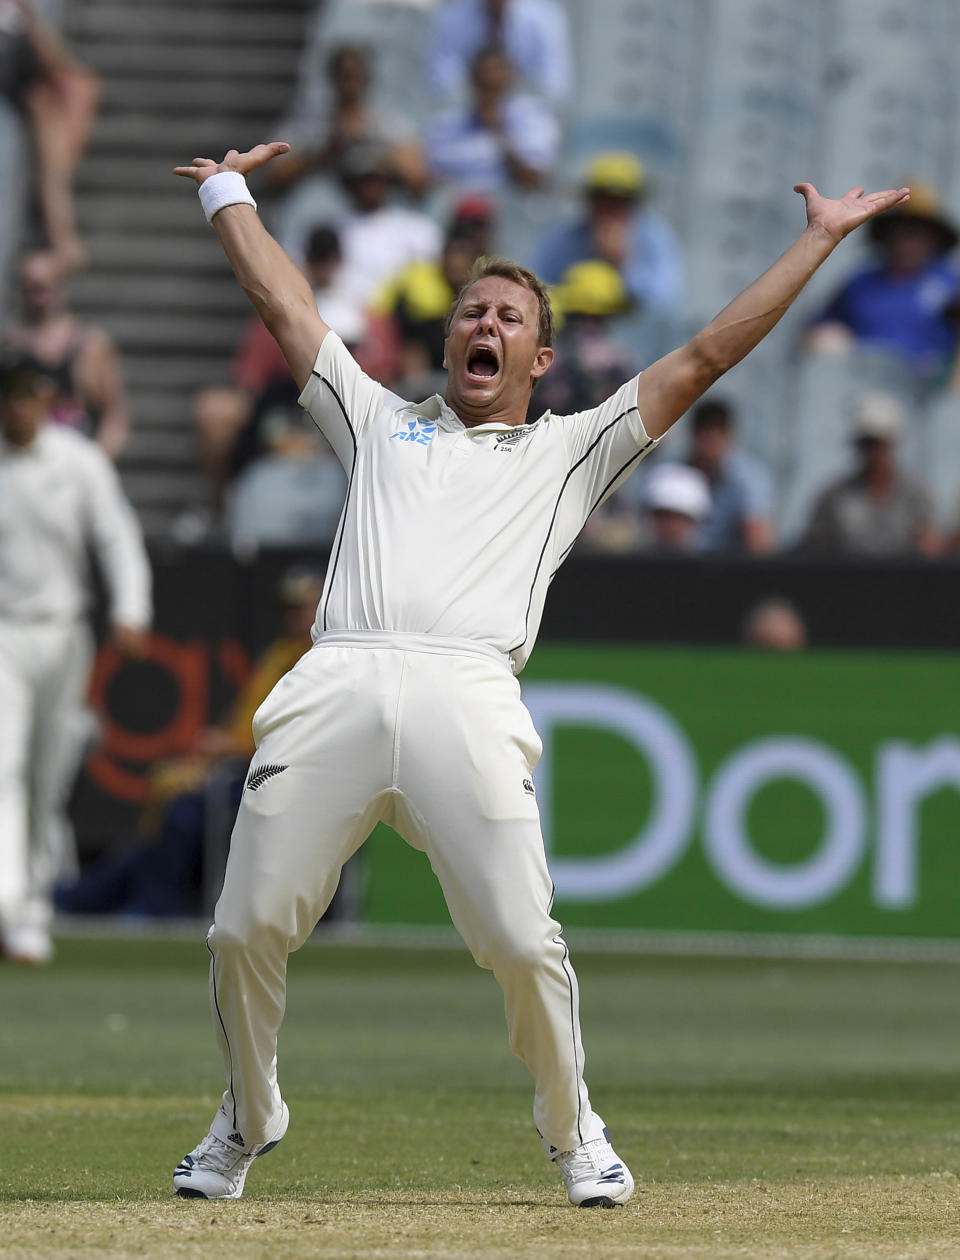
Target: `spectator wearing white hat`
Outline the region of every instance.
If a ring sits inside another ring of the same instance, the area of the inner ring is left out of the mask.
[[[654,468],[647,479],[642,500],[646,515],[647,531],[646,550],[690,553],[701,549],[701,525],[710,510],[711,498],[709,483],[703,473],[691,466],[677,463],[664,463]]]
[[[817,501],[801,545],[803,549],[860,555],[885,556],[912,554],[935,555],[942,547],[933,525],[934,511],[931,495],[921,483],[905,474],[896,461],[896,446],[904,427],[904,413],[895,396],[880,391],[861,394],[851,410],[850,435],[858,458],[853,472],[827,487]]]

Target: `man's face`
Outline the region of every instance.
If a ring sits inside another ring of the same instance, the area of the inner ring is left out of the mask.
[[[693,462],[705,470],[713,471],[721,466],[729,450],[730,438],[728,430],[720,425],[704,425],[700,427],[694,427],[692,439]]]
[[[868,476],[887,472],[894,465],[894,448],[892,442],[883,438],[871,436],[862,436],[856,440],[855,444],[859,459],[861,469]]]
[[[0,431],[10,444],[17,447],[27,447],[33,442],[53,400],[54,390],[48,383],[32,377],[17,377],[4,383],[0,389]]]
[[[34,253],[25,258],[20,270],[20,291],[24,317],[28,320],[34,320],[59,309],[63,304],[63,289],[58,266],[53,255],[48,253]]]
[[[546,372],[553,360],[553,350],[540,346],[538,328],[539,306],[536,295],[523,285],[504,277],[489,276],[476,281],[463,296],[454,316],[445,345],[445,361],[448,371],[447,403],[464,418],[480,418],[525,411],[533,382]]]
[[[659,548],[670,551],[683,551],[695,549],[698,533],[698,524],[693,518],[686,514],[675,510],[658,508],[651,511],[650,517],[655,543]]]

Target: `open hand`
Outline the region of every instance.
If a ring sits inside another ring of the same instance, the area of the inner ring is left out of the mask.
[[[793,190],[803,196],[806,204],[808,226],[820,229],[837,242],[867,220],[908,200],[909,188],[905,187],[867,194],[862,187],[853,187],[841,199],[829,199],[822,196],[811,183],[798,183]]]
[[[190,165],[175,167],[173,174],[194,179],[198,185],[214,174],[230,171],[237,172],[245,176],[275,157],[290,151],[290,145],[285,142],[273,142],[259,145],[242,154],[235,149],[230,150],[219,164],[209,158],[195,158]]]

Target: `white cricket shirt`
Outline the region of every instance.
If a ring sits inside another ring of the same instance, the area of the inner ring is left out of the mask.
[[[98,555],[109,594],[111,619],[115,623],[145,628],[151,620],[151,575],[138,523],[112,464],[98,446],[85,436],[50,422],[40,429],[33,443],[25,449],[8,444],[0,435],[0,620],[69,622],[85,615],[90,603],[88,547]]]
[[[412,406],[363,374],[335,332],[327,332],[300,401],[331,444],[347,472],[348,490],[332,550],[325,590],[314,629],[314,637],[329,631],[379,631],[433,635],[479,641],[510,657],[518,673],[529,656],[538,631],[548,585],[576,539],[590,512],[615,489],[656,443],[646,435],[637,407],[636,377],[596,409],[569,416],[542,415],[535,423],[514,427],[500,422],[467,427],[438,395]]]

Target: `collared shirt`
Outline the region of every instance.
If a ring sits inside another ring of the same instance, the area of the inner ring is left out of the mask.
[[[562,5],[553,0],[512,0],[506,7],[500,34],[506,53],[520,75],[520,86],[537,92],[555,103],[562,103],[570,97],[575,81],[566,14]],[[438,9],[433,19],[428,56],[428,73],[431,89],[442,99],[461,92],[468,80],[472,58],[491,41],[490,20],[485,0],[447,0]]]
[[[711,498],[710,510],[700,526],[700,542],[707,549],[736,549],[744,546],[743,530],[744,522],[754,520],[769,520],[773,509],[773,484],[770,474],[762,463],[746,451],[735,449],[728,453],[716,479],[710,482]]]
[[[79,433],[48,423],[26,449],[12,446],[0,438],[0,617],[21,620],[74,620],[86,613],[90,602],[88,548],[92,549],[100,562],[109,595],[112,622],[145,628],[151,620],[151,576],[139,525],[112,463],[95,443]]]
[[[364,375],[334,332],[327,333],[301,400],[331,444],[348,474],[348,488],[314,632],[375,630],[477,640],[511,657],[517,673],[526,661],[536,638],[549,582],[572,547],[590,512],[616,488],[656,443],[646,435],[638,410],[636,376],[597,408],[569,416],[542,415],[535,423],[517,426],[494,422],[468,428],[438,395],[414,407]]]
[[[502,136],[482,123],[471,108],[455,110],[443,116],[427,131],[426,146],[431,170],[437,176],[476,190],[496,191],[510,185],[512,177],[504,153],[504,139],[512,152],[527,166],[544,174],[548,173],[556,162],[560,143],[560,129],[551,111],[535,97],[520,94],[509,97],[503,107]]]

